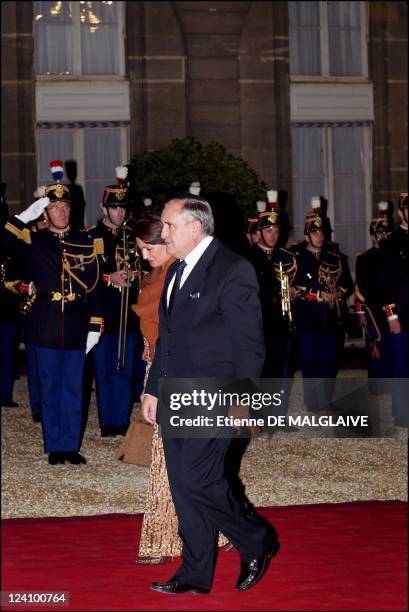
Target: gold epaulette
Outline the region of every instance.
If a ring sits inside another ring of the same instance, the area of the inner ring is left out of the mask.
[[[358,257],[366,253],[365,252],[365,251],[359,250],[361,251],[359,251],[356,253],[356,257]]]
[[[20,238],[21,232],[21,230],[13,225],[12,223],[8,221],[5,225],[5,229],[9,231],[9,232],[13,234],[18,238]]]
[[[94,246],[94,252],[96,255],[100,255],[104,254],[104,241],[102,237],[98,237],[100,238],[94,238],[94,242],[93,240]]]
[[[93,225],[91,225],[84,228],[80,230],[80,231],[85,233],[96,228],[98,226],[95,224]]]
[[[5,229],[16,236],[19,239],[23,241],[28,244],[31,244],[31,236],[30,231],[26,228],[20,229],[14,225],[11,221],[8,221],[5,225]]]
[[[23,228],[21,231],[20,239],[25,242],[25,243],[30,244],[32,243],[31,238],[31,232],[27,228]]]

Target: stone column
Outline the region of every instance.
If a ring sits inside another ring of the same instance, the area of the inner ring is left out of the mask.
[[[7,1],[1,3],[2,29],[2,92],[1,101],[2,179],[7,185],[7,197],[10,213],[19,212],[33,201],[33,192],[36,186],[35,113],[34,56],[33,20],[33,3],[25,1],[15,2]]]
[[[407,144],[408,121],[407,106],[407,27],[408,19],[406,2],[370,2],[369,74],[374,84],[375,121],[373,135],[373,204],[381,200],[392,200],[396,207],[400,191],[408,190]]]

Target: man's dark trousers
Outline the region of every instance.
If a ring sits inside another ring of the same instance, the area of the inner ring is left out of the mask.
[[[260,557],[271,542],[272,534],[255,515],[246,515],[243,506],[236,501],[223,474],[224,469],[224,457],[230,442],[230,438],[164,438],[163,442],[171,492],[179,521],[179,532],[183,542],[182,563],[174,577],[181,582],[204,588],[209,590],[212,583],[217,542],[216,526],[240,552],[243,557],[254,558]],[[194,542],[194,551],[189,545]]]

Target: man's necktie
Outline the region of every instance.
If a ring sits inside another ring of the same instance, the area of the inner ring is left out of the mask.
[[[180,288],[180,283],[183,272],[187,264],[184,260],[180,260],[178,264],[177,268],[174,282],[169,299],[168,308],[168,312],[170,313],[172,308],[174,299],[176,295]]]

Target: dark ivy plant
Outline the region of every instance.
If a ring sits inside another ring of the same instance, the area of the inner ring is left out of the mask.
[[[242,159],[232,156],[219,142],[212,142],[204,146],[193,138],[172,140],[167,146],[160,149],[135,155],[128,164],[129,170],[130,187],[135,208],[141,210],[144,198],[151,198],[154,204],[163,205],[167,200],[176,195],[186,194],[192,182],[199,181],[201,186],[201,195],[206,196],[215,193],[227,193],[234,197],[246,217],[255,213],[257,200],[265,199],[266,185],[259,178],[255,171]]]

